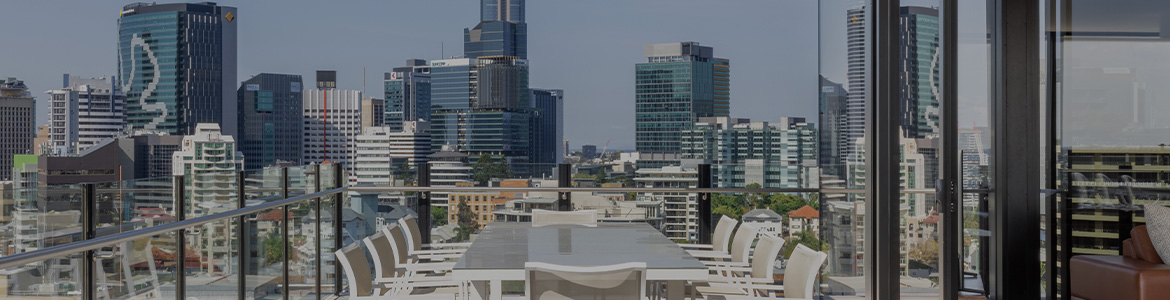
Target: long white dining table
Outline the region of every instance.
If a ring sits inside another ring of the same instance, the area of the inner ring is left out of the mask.
[[[680,300],[684,298],[686,281],[708,279],[707,267],[657,230],[646,224],[599,224],[595,226],[565,225],[534,226],[530,223],[510,223],[494,222],[485,227],[454,266],[452,273],[453,279],[471,282],[472,296],[481,299],[502,300],[502,281],[525,281],[524,266],[526,262],[537,262],[573,266],[590,266],[609,265],[630,262],[645,262],[647,266],[647,280],[667,282],[666,297],[671,300]]]

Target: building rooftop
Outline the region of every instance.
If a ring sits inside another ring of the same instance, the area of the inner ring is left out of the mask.
[[[782,219],[781,215],[769,209],[753,209],[743,215],[742,219],[745,221],[751,220],[756,221],[778,221]]]
[[[799,218],[808,219],[819,218],[819,211],[810,206],[806,205],[796,210],[791,211],[788,213],[790,218]]]

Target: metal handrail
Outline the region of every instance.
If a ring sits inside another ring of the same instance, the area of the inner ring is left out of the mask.
[[[260,212],[317,198],[328,196],[345,192],[346,186],[309,194],[296,196],[263,204],[185,220],[86,240],[51,247],[38,250],[0,257],[0,270],[29,263],[100,248],[114,244],[163,234],[241,216]]]
[[[431,187],[357,187],[348,187],[348,191],[361,192],[484,192],[598,192],[627,193],[631,192],[652,193],[813,193],[836,194],[865,194],[865,189],[819,188],[616,188],[594,187],[453,187],[449,186]],[[913,194],[934,194],[937,190],[931,189],[903,189],[898,193]]]
[[[865,189],[811,188],[611,188],[589,187],[415,187],[341,187],[314,193],[295,196],[262,204],[156,226],[70,243],[33,251],[0,257],[0,269],[16,266],[66,255],[100,248],[114,244],[163,234],[245,215],[252,214],[316,198],[320,198],[350,191],[359,192],[432,192],[436,191],[457,192],[600,192],[627,193],[633,192],[674,193],[812,193],[835,194],[865,193]],[[916,194],[934,194],[935,189],[903,189],[899,193]]]

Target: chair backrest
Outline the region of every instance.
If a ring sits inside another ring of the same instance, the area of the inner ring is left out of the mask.
[[[389,238],[395,259],[398,264],[407,264],[409,256],[408,247],[408,240],[404,234],[405,230],[396,224],[391,224],[391,225],[384,227],[382,231]]]
[[[731,248],[729,252],[732,262],[742,262],[746,263],[751,249],[752,244],[759,235],[759,228],[750,224],[745,223],[740,225],[733,238]]]
[[[398,223],[400,224],[408,239],[408,245],[413,251],[422,249],[422,237],[419,229],[417,220],[412,216],[408,216],[398,219]]]
[[[354,297],[366,297],[372,295],[372,279],[369,265],[367,264],[365,255],[361,248],[359,243],[354,243],[335,252],[336,259],[340,262],[349,281],[350,295]]]
[[[725,215],[723,215],[720,219],[715,228],[712,238],[712,251],[725,252],[727,251],[730,238],[735,227],[738,223],[736,220]]]
[[[782,238],[766,234],[761,236],[755,248],[755,251],[752,256],[751,267],[751,277],[756,278],[772,278],[774,274],[775,262],[777,257],[782,250],[785,242]]]
[[[362,240],[368,249],[370,249],[370,254],[373,259],[374,265],[374,274],[375,278],[391,278],[396,276],[397,256],[391,241],[384,231],[380,231]]]
[[[808,299],[813,299],[815,278],[821,266],[827,258],[827,253],[814,250],[803,245],[797,245],[787,262],[783,284],[785,287],[785,298]]]
[[[646,294],[646,264],[642,262],[635,262],[604,266],[592,266],[588,267],[566,266],[535,262],[527,262],[525,266],[526,292],[530,300],[570,299],[577,300],[592,300],[596,299],[617,300],[642,300]]]
[[[566,211],[568,212],[533,209],[532,212],[532,226],[555,225],[565,224],[568,225],[578,225],[595,226],[597,223],[597,210]]]

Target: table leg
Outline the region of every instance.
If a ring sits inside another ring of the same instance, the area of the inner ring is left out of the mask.
[[[685,299],[685,281],[679,280],[667,280],[666,299],[669,300],[681,300]]]
[[[469,289],[468,294],[468,299],[479,300],[487,300],[487,282],[483,281],[470,281],[468,284]]]
[[[491,295],[489,300],[502,300],[502,280],[498,279],[494,279],[490,281],[490,287],[489,287]]]

